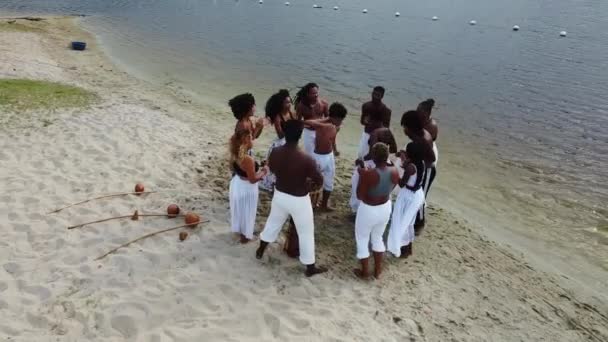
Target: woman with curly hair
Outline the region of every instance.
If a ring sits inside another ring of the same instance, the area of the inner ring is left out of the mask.
[[[249,130],[254,140],[261,135],[265,122],[264,118],[257,118],[254,116],[256,107],[255,103],[255,99],[253,95],[249,93],[246,93],[235,96],[234,98],[230,99],[228,103],[235,118],[238,120],[235,127],[235,132],[239,130]]]
[[[239,234],[241,243],[246,243],[253,239],[253,234],[254,230],[258,199],[258,187],[257,183],[267,174],[268,170],[265,166],[259,171],[259,166],[255,161],[248,153],[252,146],[252,136],[250,131],[246,129],[238,129],[231,138],[229,146],[230,160],[230,164],[234,174],[230,183],[229,190],[229,196],[231,220],[231,229],[233,233]]]
[[[289,92],[285,89],[281,89],[269,98],[266,104],[265,111],[266,117],[274,126],[277,136],[277,137],[271,144],[266,156],[266,160],[274,148],[281,146],[285,144],[284,133],[284,125],[287,120],[297,119],[296,115],[292,111],[292,101]],[[260,188],[271,192],[274,191],[275,176],[270,171],[260,183]]]

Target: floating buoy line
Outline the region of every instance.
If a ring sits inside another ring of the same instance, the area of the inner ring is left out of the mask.
[[[514,25],[511,29],[512,31],[517,32],[521,29],[519,25]],[[471,26],[475,26],[478,24],[476,20],[471,20],[467,23]],[[323,6],[318,4],[314,4],[311,6],[315,9],[323,9]],[[567,37],[567,31],[560,31],[559,34],[560,37]],[[433,16],[429,18],[433,21],[439,21],[439,16]],[[401,13],[398,11],[394,12],[394,17],[401,17]],[[368,13],[368,8],[361,9],[361,13],[366,14]],[[340,8],[337,6],[330,7],[335,11],[338,11]],[[258,0],[259,5],[264,5],[264,0]],[[288,1],[283,3],[286,6],[291,6],[291,3]],[[492,26],[495,28],[500,28],[496,26]]]

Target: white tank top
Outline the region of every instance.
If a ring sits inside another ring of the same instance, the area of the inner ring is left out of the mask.
[[[414,167],[416,170],[416,172],[414,174],[410,175],[406,183],[406,186],[409,187],[413,187],[416,185],[417,177],[418,173],[415,164]]]

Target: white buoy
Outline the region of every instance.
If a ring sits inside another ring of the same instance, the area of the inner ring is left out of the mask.
[[[338,6],[334,6],[333,8],[334,10],[338,10],[340,8]]]
[[[368,13],[368,10],[367,9],[363,9],[362,13]]]
[[[520,27],[518,25],[514,25],[512,29],[514,31],[519,31]]]
[[[259,4],[263,4],[263,0],[259,0]]]
[[[290,6],[290,2],[285,2],[285,6]]]
[[[400,12],[396,12],[395,15],[397,17],[401,16],[400,15]]]
[[[315,5],[314,3],[313,8],[319,8],[320,6],[316,4]]]
[[[566,37],[567,36],[567,32],[565,31],[561,31],[560,34],[561,37]]]
[[[471,25],[475,25],[478,23],[474,20],[472,20],[468,23]]]
[[[436,16],[433,16],[432,19],[434,21],[436,21],[440,19]]]

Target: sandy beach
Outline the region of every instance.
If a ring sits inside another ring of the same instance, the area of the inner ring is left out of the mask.
[[[257,244],[241,245],[234,240],[229,230],[227,142],[234,125],[233,116],[172,89],[155,86],[131,76],[111,63],[91,34],[79,29],[77,18],[46,18],[40,21],[0,19],[0,79],[29,79],[50,81],[79,87],[95,95],[87,106],[26,110],[0,105],[0,117],[12,117],[0,123],[0,265],[0,339],[14,341],[536,341],[608,341],[608,310],[604,302],[566,287],[555,276],[535,269],[519,254],[490,240],[445,208],[431,207],[430,225],[414,245],[414,256],[406,260],[389,259],[383,279],[362,283],[350,272],[356,265],[352,223],[347,205],[350,188],[351,160],[339,159],[334,202],[338,209],[333,213],[315,215],[318,263],[330,267],[329,273],[308,279],[303,276],[301,264],[282,253],[281,244],[272,244],[261,262],[253,257]],[[162,213],[171,202],[210,221],[191,231],[187,239],[180,243],[177,230],[143,240],[102,259],[94,260],[116,246],[145,234],[181,224],[182,220],[148,216],[137,221],[119,220],[68,230],[68,225],[133,213]],[[98,200],[48,215],[53,209],[98,195],[131,191],[137,181],[159,193]],[[261,229],[269,210],[270,196],[262,194],[256,229]],[[67,48],[71,40],[86,40],[88,50],[78,53]],[[262,142],[253,147],[262,154],[269,146]],[[274,136],[271,129],[263,135]]]

